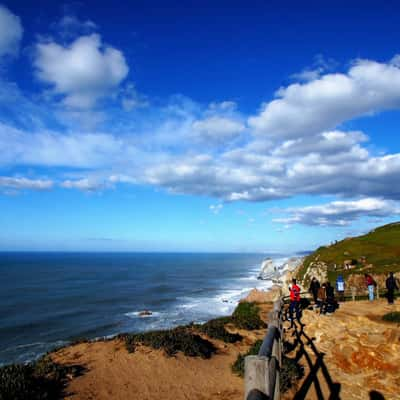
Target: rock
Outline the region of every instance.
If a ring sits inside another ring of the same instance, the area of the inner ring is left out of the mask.
[[[251,290],[247,297],[241,300],[241,302],[251,302],[260,303],[273,302],[277,300],[282,294],[282,292],[281,287],[274,285],[271,289],[267,291],[263,291],[256,289]]]
[[[139,316],[141,317],[150,316],[152,315],[152,312],[148,310],[144,310],[144,311],[139,312]]]
[[[262,261],[261,270],[259,274],[258,279],[265,280],[270,280],[277,277],[277,274],[278,270],[274,263],[272,259],[269,258]]]
[[[311,262],[305,274],[304,275],[303,280],[304,284],[308,285],[311,281],[314,276],[321,284],[327,281],[327,275],[328,267],[326,263],[321,261],[313,261],[315,262]]]

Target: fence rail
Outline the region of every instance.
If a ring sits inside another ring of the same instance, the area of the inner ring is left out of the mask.
[[[273,311],[269,313],[268,324],[268,330],[259,351],[258,355],[254,356],[247,356],[245,359],[245,400],[280,400],[280,372],[282,360],[282,310],[283,300],[279,299],[274,304]]]

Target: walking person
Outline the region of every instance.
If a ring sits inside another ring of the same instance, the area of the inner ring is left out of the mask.
[[[394,289],[399,290],[396,280],[393,274],[393,272],[391,272],[390,271],[389,276],[386,280],[387,295],[388,303],[389,304],[394,304]]]
[[[297,284],[295,279],[293,277],[292,281],[292,285],[290,288],[290,298],[289,313],[291,322],[291,326],[293,326],[294,325],[293,320],[293,311],[297,312],[296,313],[296,317],[299,323],[301,324],[300,317],[301,319],[300,304],[300,288]]]
[[[344,299],[345,283],[342,275],[338,275],[336,282],[336,288],[338,295],[338,299],[340,302],[344,302]]]
[[[314,277],[313,277],[310,284],[309,292],[312,294],[313,298],[315,304],[317,304],[318,290],[320,288],[320,284],[318,280]]]
[[[364,274],[366,285],[368,289],[369,300],[372,301],[374,300],[374,289],[376,285],[376,283],[372,277],[372,276],[368,274]]]

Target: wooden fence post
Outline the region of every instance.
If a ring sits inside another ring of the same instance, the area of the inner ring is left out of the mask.
[[[353,301],[355,301],[356,293],[356,289],[355,287],[351,287],[352,302]]]
[[[267,357],[263,356],[246,356],[245,359],[245,374],[244,378],[245,382],[245,388],[244,399],[246,400],[250,392],[255,389],[261,392],[266,395],[268,395],[269,379],[269,372],[268,367],[269,361]]]

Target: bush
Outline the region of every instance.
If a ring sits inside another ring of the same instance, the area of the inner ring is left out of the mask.
[[[232,366],[231,368],[234,373],[242,377],[244,376],[244,369],[245,357],[249,355],[257,355],[263,342],[263,340],[257,340],[251,347],[246,354],[239,354],[236,360]]]
[[[157,349],[163,349],[170,357],[180,351],[186,355],[192,357],[199,356],[203,358],[210,358],[216,351],[215,346],[210,342],[193,333],[188,327],[178,327],[170,330],[154,331],[137,334],[128,334],[125,338],[125,344],[128,352],[134,352],[137,344],[142,344]]]
[[[45,356],[35,362],[25,365],[16,364],[10,365],[0,368],[0,400],[23,400],[27,399],[32,400],[49,400],[62,398],[67,376],[70,372],[74,377],[82,372],[83,368],[79,366],[66,367],[53,362],[49,356]]]
[[[295,359],[290,358],[283,355],[282,358],[282,367],[280,373],[280,389],[281,393],[285,392],[294,385],[297,380],[301,379],[304,374],[303,367],[299,363],[295,361]]]
[[[387,314],[386,314],[383,316],[383,320],[390,322],[393,322],[400,323],[400,312],[391,312]]]
[[[234,343],[242,340],[242,336],[239,334],[233,334],[227,331],[224,325],[233,321],[231,317],[223,317],[211,320],[202,325],[200,325],[198,329],[205,334],[211,338],[221,340],[227,343]]]
[[[254,303],[243,302],[238,304],[232,315],[232,319],[234,324],[239,328],[249,330],[253,330],[263,328],[267,326],[261,319],[259,315],[259,307]]]

